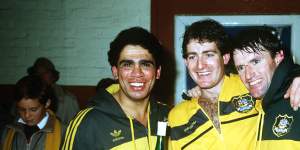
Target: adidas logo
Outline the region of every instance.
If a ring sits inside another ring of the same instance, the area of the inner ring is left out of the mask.
[[[123,135],[122,137],[121,135],[122,131],[120,130],[115,130],[117,129],[113,130],[114,131],[109,134],[113,137],[112,143],[113,142],[114,142],[124,139]]]

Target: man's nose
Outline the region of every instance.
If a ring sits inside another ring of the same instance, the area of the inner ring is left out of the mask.
[[[25,119],[28,119],[30,116],[30,112],[29,111],[25,111]]]
[[[142,76],[143,72],[141,66],[139,65],[134,65],[134,67],[132,71],[133,75],[138,76]]]
[[[254,71],[253,73],[253,68],[251,66],[247,65],[246,67],[245,74],[246,79],[251,79],[251,76],[252,78]]]
[[[198,69],[201,69],[205,67],[206,65],[206,61],[200,57],[199,58],[197,61],[197,65]]]

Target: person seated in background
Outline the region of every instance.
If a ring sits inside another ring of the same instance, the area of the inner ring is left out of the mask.
[[[56,83],[59,79],[59,73],[55,68],[54,64],[47,58],[43,57],[37,58],[33,65],[27,69],[28,74],[31,75],[37,75],[41,77],[47,84],[51,85],[57,98],[58,98],[57,108],[56,113],[55,111],[57,117],[61,120],[64,125],[67,125],[80,109],[78,103],[77,99],[74,95],[57,84]]]
[[[25,76],[18,81],[15,88],[15,95],[16,107],[19,117],[12,124],[8,124],[5,128],[2,135],[1,140],[2,150],[20,150],[24,149],[29,150],[55,150],[59,149],[60,142],[64,132],[64,129],[60,121],[56,117],[54,113],[48,108],[51,108],[51,102],[56,98],[51,87],[46,84],[37,76]]]

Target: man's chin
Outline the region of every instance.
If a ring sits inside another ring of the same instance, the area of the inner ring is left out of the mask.
[[[140,94],[132,94],[130,95],[130,99],[137,101],[141,100],[146,99],[148,95],[143,93],[138,93]]]
[[[197,85],[202,89],[210,89],[214,87],[214,85],[206,83],[202,83]]]
[[[34,126],[36,124],[30,123],[26,123],[26,125],[30,126]]]
[[[257,92],[250,91],[251,96],[257,99],[259,99],[263,97],[263,95],[261,93]]]

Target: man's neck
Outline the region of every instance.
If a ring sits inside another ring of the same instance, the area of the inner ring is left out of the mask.
[[[207,116],[212,122],[212,123],[218,132],[221,133],[220,123],[218,113],[219,115],[218,104],[218,98],[220,94],[221,90],[224,80],[225,76],[224,76],[217,85],[211,88],[207,89],[201,89],[201,96],[198,100],[198,104],[202,107],[203,111],[209,116]]]
[[[129,98],[125,95],[119,92],[113,95],[114,97],[117,101],[126,115],[129,117],[136,119],[138,121],[146,127],[147,126],[148,112],[149,97],[148,97],[145,99],[137,100],[133,100]]]
[[[224,81],[225,75],[219,82],[218,84],[213,87],[205,89],[201,89],[201,98],[207,99],[213,101],[213,102],[217,100],[218,100],[219,94],[220,96],[222,86]]]

